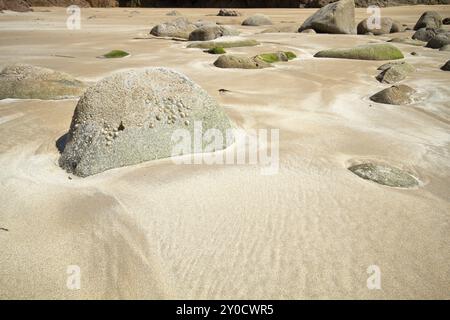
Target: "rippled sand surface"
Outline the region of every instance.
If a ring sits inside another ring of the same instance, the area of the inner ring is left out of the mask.
[[[36,8],[35,13],[0,13],[0,65],[23,62],[67,72],[91,84],[115,71],[137,67],[164,66],[176,69],[197,82],[219,101],[233,121],[242,129],[274,128],[280,130],[280,169],[277,175],[263,176],[259,165],[175,165],[168,159],[112,170],[84,179],[71,176],[57,166],[58,151],[54,142],[67,131],[77,101],[2,100],[0,104],[0,228],[0,298],[213,298],[289,299],[330,298],[449,298],[450,249],[450,74],[438,69],[450,58],[450,53],[396,43],[404,53],[407,61],[418,69],[403,82],[423,93],[424,100],[410,106],[390,106],[373,103],[367,98],[385,87],[374,79],[382,62],[322,59],[312,57],[320,49],[383,42],[392,37],[292,34],[259,34],[265,27],[241,27],[242,18],[214,16],[218,9],[178,9],[192,20],[210,20],[230,24],[242,31],[244,36],[262,42],[258,47],[227,49],[231,53],[255,54],[277,50],[289,50],[297,53],[298,59],[263,70],[222,70],[211,65],[216,57],[195,49],[186,49],[187,42],[146,38],[151,27],[159,22],[174,19],[165,15],[171,9],[82,9],[82,30],[70,31],[65,28],[66,11],[61,8]],[[386,187],[361,179],[346,168],[361,161],[376,161],[393,165],[413,173],[422,183],[418,188],[406,190]],[[267,14],[277,23],[302,23],[315,9],[243,9],[244,17],[258,11]],[[412,27],[421,14],[431,7],[412,6],[382,9],[382,13]],[[79,265],[81,272],[81,290],[67,290],[68,265]],[[381,273],[381,290],[368,290],[366,283],[370,264],[379,266]],[[129,58],[111,60],[95,58],[113,49],[121,49],[132,53]],[[450,6],[432,6],[444,17],[450,16]],[[357,21],[366,17],[365,9],[357,9]],[[395,36],[412,36],[412,30]],[[244,148],[246,144],[237,144],[231,148]]]

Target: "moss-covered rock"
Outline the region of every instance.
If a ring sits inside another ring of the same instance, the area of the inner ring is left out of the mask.
[[[85,90],[85,85],[80,81],[68,74],[45,68],[24,64],[7,65],[0,73],[0,99],[12,98],[23,99],[32,99],[53,100],[77,97],[83,94]]]
[[[379,103],[397,105],[406,105],[414,102],[414,97],[417,92],[412,88],[408,86],[404,85],[396,85],[385,89],[371,96],[369,100]]]
[[[279,51],[280,52],[269,53],[265,53],[257,55],[257,59],[258,58],[268,63],[271,63],[283,61],[288,61],[293,59],[297,57],[296,56],[293,52],[287,51],[289,52],[285,52]]]
[[[392,84],[400,81],[406,78],[408,74],[409,74],[415,71],[414,67],[406,62],[402,62],[395,64],[391,64],[387,67],[384,65],[380,67],[382,71],[376,78],[379,81],[383,83]]]
[[[214,63],[214,65],[219,68],[227,68],[250,69],[260,69],[267,68],[271,66],[271,64],[266,62],[262,60],[257,57],[246,57],[231,55],[221,55]]]
[[[213,54],[225,54],[226,52],[224,48],[222,47],[214,47],[205,51],[208,53]]]
[[[256,46],[260,44],[258,41],[251,39],[235,39],[227,40],[223,39],[219,39],[214,41],[209,41],[193,42],[186,47],[191,48],[210,49],[219,46],[223,48],[243,47],[252,46]]]
[[[105,58],[109,59],[114,58],[122,58],[130,55],[129,53],[121,50],[113,50],[101,56],[101,58]]]
[[[405,58],[402,53],[399,49],[392,45],[388,44],[374,44],[372,45],[365,45],[352,48],[323,50],[317,53],[314,57],[325,58],[337,58],[348,59],[371,60],[392,60]]]
[[[349,170],[361,178],[372,181],[379,184],[391,187],[404,188],[410,188],[418,186],[418,180],[413,176],[407,172],[392,166],[370,163],[365,163],[352,166],[348,168]]]

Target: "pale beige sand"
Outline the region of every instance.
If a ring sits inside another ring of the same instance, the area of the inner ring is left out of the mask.
[[[249,37],[262,41],[262,46],[227,50],[232,53],[254,54],[274,50],[293,50],[300,58],[266,70],[221,70],[212,66],[215,57],[196,49],[185,49],[186,43],[160,39],[138,40],[133,38],[144,37],[155,23],[174,18],[165,16],[170,9],[82,9],[82,31],[65,30],[65,9],[38,8],[35,13],[0,13],[0,64],[24,62],[68,72],[86,81],[93,82],[120,69],[149,66],[167,66],[183,72],[202,86],[223,105],[231,118],[243,129],[280,128],[280,170],[278,175],[262,176],[258,166],[239,166],[175,165],[168,159],[110,171],[84,179],[70,176],[57,166],[58,152],[54,143],[68,128],[77,101],[4,100],[0,105],[0,226],[10,231],[0,230],[0,298],[293,298],[450,298],[450,147],[450,74],[438,70],[450,57],[450,53],[398,44],[417,71],[403,82],[423,92],[427,100],[410,106],[388,106],[370,103],[367,97],[385,87],[373,78],[382,62],[316,59],[311,56],[322,48],[380,42],[391,37],[290,34],[257,34],[263,27],[237,27]],[[409,170],[422,181],[420,188],[409,190],[389,188],[360,179],[345,168],[363,160],[378,160]],[[264,12],[278,22],[300,24],[313,10],[298,9],[263,10],[241,10],[246,14]],[[385,8],[381,12],[412,26],[427,6]],[[243,18],[212,17],[217,9],[178,9],[193,20],[204,19],[238,24]],[[67,265],[79,265],[81,269],[81,291],[66,289]],[[381,270],[382,290],[367,290],[368,265],[378,265]],[[96,57],[112,49],[126,49],[132,57],[115,60],[101,60]],[[433,6],[444,16],[450,16],[450,6]],[[357,9],[358,22],[366,15],[364,9]],[[232,92],[219,94],[221,87]],[[398,36],[411,36],[411,31]],[[419,56],[408,55],[415,50]]]

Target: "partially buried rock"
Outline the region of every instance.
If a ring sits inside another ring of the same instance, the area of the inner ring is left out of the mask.
[[[444,18],[442,21],[442,24],[446,25],[450,25],[450,17],[446,17],[448,18]]]
[[[181,16],[182,14],[180,12],[176,10],[173,10],[169,12],[165,15],[170,16]]]
[[[84,177],[110,169],[139,163],[151,160],[170,157],[177,141],[172,141],[172,135],[176,129],[186,129],[193,136],[194,122],[201,121],[203,130],[214,129],[220,131],[225,138],[225,131],[231,127],[231,123],[221,107],[206,91],[182,74],[167,68],[148,68],[117,73],[102,80],[86,91],[76,106],[65,147],[59,161],[61,167],[74,174]],[[224,143],[216,148],[221,149],[226,148],[226,141]]]
[[[164,37],[171,37],[188,39],[191,32],[198,28],[196,25],[190,22],[184,17],[179,17],[173,21],[160,24],[153,27],[150,33],[155,36]]]
[[[323,7],[305,21],[299,29],[298,31],[301,32],[306,29],[313,29],[319,33],[346,34],[356,34],[355,17],[355,5],[354,0],[342,0],[340,1],[331,3]]]
[[[222,38],[219,38],[215,40],[207,41],[200,41],[191,43],[186,47],[190,48],[211,49],[211,48],[219,46],[219,47],[226,48],[240,47],[255,46],[259,45],[259,42],[253,39],[238,38],[232,37],[226,37]]]
[[[316,31],[313,29],[306,29],[301,31],[300,32],[300,33],[307,34],[316,34]]]
[[[298,24],[284,24],[280,25],[276,25],[268,28],[262,31],[261,33],[297,33],[299,27]]]
[[[450,44],[446,44],[448,45],[444,45],[443,47],[439,48],[439,51],[450,51]]]
[[[396,64],[390,63],[379,67],[382,72],[375,78],[379,81],[383,83],[392,84],[400,81],[406,78],[408,74],[409,74],[415,71],[414,67],[406,62],[402,62]]]
[[[441,70],[446,71],[450,71],[450,60],[448,60],[441,68]]]
[[[446,45],[450,44],[450,33],[448,32],[444,33],[439,33],[426,44],[426,47],[435,49],[439,49]]]
[[[387,42],[399,43],[416,46],[425,46],[426,44],[426,42],[418,40],[411,39],[405,38],[394,38],[390,40]]]
[[[442,17],[435,11],[428,11],[422,14],[422,15],[417,22],[414,28],[414,30],[418,30],[421,28],[440,28],[442,24]]]
[[[241,15],[238,11],[230,9],[220,9],[218,14],[216,15],[221,16],[241,16]]]
[[[406,188],[410,188],[418,186],[418,180],[413,176],[407,172],[397,168],[388,165],[384,165],[371,163],[364,163],[349,167],[348,169],[355,174],[361,178],[375,182],[379,184],[391,187]]]
[[[219,68],[227,68],[250,69],[261,69],[271,67],[270,63],[266,62],[262,60],[257,57],[245,57],[230,55],[221,55],[214,63],[214,65]]]
[[[85,89],[84,84],[68,74],[45,68],[24,64],[7,65],[0,73],[0,99],[12,98],[23,99],[32,99],[53,100],[77,97],[81,95]]]
[[[242,25],[247,26],[257,26],[268,25],[272,25],[272,20],[271,22],[270,18],[263,14],[255,14],[245,19],[242,23]]]
[[[427,42],[434,38],[437,34],[446,32],[444,31],[446,30],[434,28],[421,28],[414,33],[412,37],[413,39],[425,42]]]
[[[225,36],[234,36],[239,35],[239,31],[233,29],[229,27],[216,25],[207,25],[196,29],[189,35],[189,41],[204,41],[213,40],[220,37]]]
[[[205,51],[208,53],[213,54],[225,54],[226,52],[223,47],[214,47]]]
[[[359,46],[352,48],[336,49],[324,50],[316,53],[314,57],[325,58],[336,58],[349,59],[372,60],[392,60],[405,58],[402,53],[398,48],[389,44],[375,44],[373,45],[367,45]]]
[[[404,85],[396,85],[385,89],[377,93],[370,97],[372,101],[385,104],[398,105],[406,105],[414,102],[414,97],[417,92],[412,88],[408,86]]]

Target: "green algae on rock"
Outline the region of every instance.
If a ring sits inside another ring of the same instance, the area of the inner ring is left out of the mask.
[[[336,58],[347,59],[370,60],[392,60],[405,58],[399,49],[392,45],[388,44],[373,44],[371,45],[365,45],[359,46],[352,48],[334,49],[324,50],[319,52],[314,55],[314,57],[323,58]]]
[[[280,52],[269,53],[265,53],[257,55],[257,59],[258,58],[268,63],[271,63],[283,61],[288,61],[293,59],[297,57],[296,56],[293,52],[287,51],[289,52],[285,52],[279,51]]]
[[[271,66],[271,64],[266,62],[262,60],[257,57],[250,57],[230,55],[221,55],[214,63],[214,65],[219,68],[227,68],[250,69],[260,69],[267,68]]]
[[[111,59],[112,58],[122,58],[130,55],[129,53],[122,50],[113,50],[101,56],[101,58]]]
[[[212,54],[225,54],[226,52],[223,47],[216,46],[218,47],[214,47],[205,51],[206,52]]]

